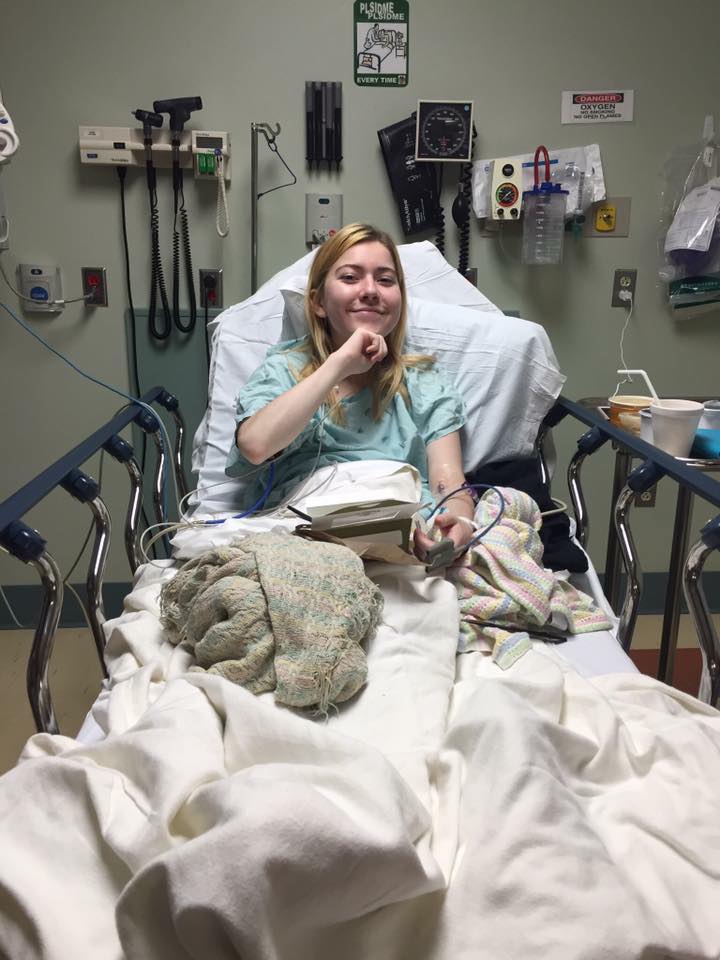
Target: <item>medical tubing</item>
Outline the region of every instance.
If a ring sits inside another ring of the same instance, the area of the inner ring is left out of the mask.
[[[303,482],[303,485],[307,484],[317,471],[317,467],[322,450],[322,439],[324,432],[324,422],[342,401],[337,399],[315,425],[314,430],[319,428],[318,449],[312,469]],[[289,496],[269,510],[262,511],[262,515],[270,515],[278,513],[290,504],[296,495],[308,496],[318,490],[334,476],[334,471],[330,476],[308,492],[293,490]],[[234,477],[205,487],[205,493],[219,486],[223,486],[244,479],[257,473],[264,469],[267,464],[263,463],[247,471],[238,477]],[[197,489],[187,493],[179,502],[178,514],[183,520],[186,516],[184,510],[185,504],[193,494],[198,492]],[[287,449],[272,459],[273,466],[294,451]],[[257,511],[257,504],[251,509]],[[224,519],[233,519],[237,517],[232,517]]]
[[[455,489],[442,498],[436,505],[429,515],[428,519],[434,515],[446,502],[458,494],[465,491],[474,490],[493,491],[498,497],[500,501],[500,508],[496,517],[484,528],[475,535],[458,553],[458,557],[462,556],[483,539],[500,520],[505,513],[506,503],[503,495],[497,487],[487,484],[474,484],[466,483]]]
[[[549,154],[547,148],[543,145],[539,145],[536,149],[534,156],[534,185],[535,191],[539,189],[539,156],[542,151],[545,167],[545,182],[550,182],[550,167]]]
[[[233,515],[231,519],[242,519],[251,515],[263,506],[271,492],[274,483],[275,475],[275,462],[271,461],[269,465],[269,474],[267,483],[261,495],[255,503],[247,510],[239,514]],[[225,518],[222,519],[202,521],[204,525],[217,525],[225,522]]]
[[[166,463],[171,460],[170,453],[172,445],[164,423],[158,413],[148,404],[100,380],[85,372],[72,361],[51,345],[32,329],[10,309],[7,305],[0,301],[0,306],[30,335],[80,375],[91,382],[106,389],[115,394],[142,408],[156,421],[161,432],[161,441],[165,446]],[[167,492],[168,482],[171,482],[174,488],[176,506],[179,502],[179,494],[174,472],[166,467],[163,479],[164,510],[167,516]]]

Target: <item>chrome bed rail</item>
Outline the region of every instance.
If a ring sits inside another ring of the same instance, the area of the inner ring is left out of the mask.
[[[82,600],[102,669],[106,673],[104,658],[105,639],[103,628],[105,617],[102,592],[103,580],[111,533],[110,515],[102,498],[99,484],[79,468],[101,449],[127,468],[130,481],[130,493],[125,522],[125,547],[130,569],[133,574],[141,562],[138,540],[143,484],[142,474],[131,445],[118,434],[133,423],[154,439],[158,451],[153,478],[153,499],[158,523],[166,520],[162,494],[162,476],[166,460],[158,420],[144,407],[134,404],[125,408],[74,448],[0,504],[0,543],[10,554],[38,570],[43,590],[43,600],[27,667],[27,693],[38,731],[57,733],[58,728],[48,681],[48,671],[64,595],[62,576],[43,536],[24,522],[23,517],[59,486],[89,508],[92,513],[95,537],[86,575],[86,598]],[[179,491],[188,491],[182,467],[184,427],[176,398],[161,387],[154,387],[141,398],[145,404],[159,404],[171,414],[175,424],[175,446],[171,458]]]
[[[630,526],[630,515],[635,496],[646,492],[665,477],[677,484],[677,499],[657,678],[671,684],[681,605],[682,590],[697,633],[702,655],[710,678],[709,689],[704,692],[704,698],[714,705],[720,695],[720,642],[703,592],[701,580],[704,563],[713,550],[720,550],[720,515],[705,525],[699,540],[689,547],[689,528],[693,496],[698,496],[720,509],[720,483],[707,474],[720,471],[720,460],[678,459],[609,422],[598,409],[560,397],[545,419],[543,429],[550,429],[569,415],[591,428],[578,439],[577,450],[568,467],[568,483],[580,543],[586,547],[589,530],[588,516],[580,478],[581,468],[588,458],[610,440],[616,451],[611,516],[606,557],[604,591],[612,607],[620,616],[618,639],[626,651],[630,649],[642,588],[642,573]],[[621,575],[620,559],[628,576],[624,600],[620,605]],[[633,468],[634,458],[643,462]]]

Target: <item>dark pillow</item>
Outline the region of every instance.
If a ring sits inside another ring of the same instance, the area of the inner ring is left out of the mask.
[[[542,512],[557,508],[551,498],[549,486],[542,482],[539,459],[534,457],[508,460],[483,465],[466,476],[467,482],[509,487],[527,493],[538,505]],[[584,551],[570,539],[570,521],[567,513],[561,512],[544,519],[539,533],[544,546],[544,565],[554,571],[565,570],[575,573],[588,571],[588,559]]]

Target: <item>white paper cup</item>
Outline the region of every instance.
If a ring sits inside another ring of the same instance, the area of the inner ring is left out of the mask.
[[[655,402],[651,405],[653,438],[654,445],[673,456],[685,458],[689,454],[698,425],[704,409],[702,403],[686,400],[663,400],[661,406]]]

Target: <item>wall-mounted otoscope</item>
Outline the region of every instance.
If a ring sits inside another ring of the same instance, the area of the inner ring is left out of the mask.
[[[183,187],[183,174],[180,162],[180,148],[181,136],[184,126],[194,111],[203,109],[201,97],[187,97],[153,101],[153,109],[156,114],[168,113],[171,136],[173,183],[173,319],[176,326],[182,333],[190,333],[195,328],[197,309],[190,244],[188,218],[185,206]],[[178,213],[180,218],[190,318],[186,326],[180,321],[179,291],[180,255],[180,233],[178,229]]]
[[[151,286],[148,313],[148,323],[151,336],[159,340],[167,339],[170,335],[172,319],[165,283],[159,244],[159,216],[157,204],[156,173],[152,156],[153,143],[152,128],[162,128],[163,116],[158,113],[138,109],[133,112],[133,116],[142,123],[148,192],[149,196],[151,240]],[[158,289],[160,294],[163,317],[160,327],[156,322]]]

